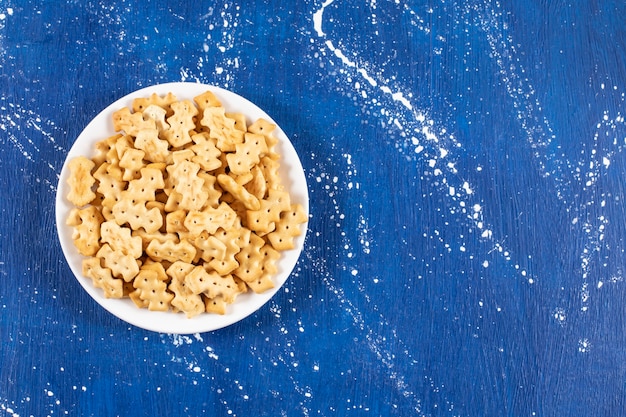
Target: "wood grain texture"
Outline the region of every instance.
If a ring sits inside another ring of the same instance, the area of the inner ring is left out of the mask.
[[[626,406],[626,288],[624,284],[625,184],[626,5],[618,1],[404,1],[306,0],[294,4],[277,0],[224,2],[37,2],[15,0],[0,2],[0,413],[11,415],[272,415],[507,416],[620,415]],[[94,303],[71,275],[57,240],[54,213],[55,186],[66,154],[85,125],[109,103],[138,88],[171,81],[197,81],[227,88],[250,99],[274,118],[291,139],[304,165],[311,199],[311,216],[305,249],[288,283],[267,306],[243,321],[216,332],[184,336],[146,332],[120,321]]]

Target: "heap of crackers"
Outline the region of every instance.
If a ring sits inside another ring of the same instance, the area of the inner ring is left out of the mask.
[[[249,124],[243,113],[227,113],[217,97],[209,90],[191,100],[179,100],[172,93],[133,99],[132,108],[125,107],[113,113],[115,134],[96,143],[94,157],[79,156],[69,161],[68,200],[74,205],[66,222],[73,227],[73,243],[83,256],[82,271],[109,298],[129,297],[138,307],[158,311],[183,312],[190,318],[205,312],[225,314],[227,305],[233,303],[238,295],[250,291],[261,293],[275,286],[276,263],[282,251],[294,248],[294,238],[301,234],[301,225],[307,221],[307,215],[301,204],[293,204],[278,175],[279,156],[275,150],[278,140],[273,132],[277,126],[261,118]]]

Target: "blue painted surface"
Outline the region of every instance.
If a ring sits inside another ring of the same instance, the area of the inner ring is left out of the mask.
[[[625,414],[626,374],[624,173],[626,66],[625,3],[618,1],[339,1],[144,2],[116,1],[60,2],[0,1],[0,345],[0,415],[225,415],[612,416]],[[198,81],[225,87],[250,99],[269,113],[289,135],[302,160],[310,189],[312,215],[305,249],[291,279],[268,305],[244,321],[219,331],[182,337],[144,331],[127,325],[101,309],[82,291],[66,264],[56,237],[53,205],[57,179],[66,153],[86,123],[110,102],[140,87],[171,81]]]

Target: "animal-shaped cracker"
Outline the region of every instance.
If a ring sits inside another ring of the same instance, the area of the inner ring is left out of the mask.
[[[163,223],[163,216],[158,208],[147,209],[145,203],[133,203],[132,200],[124,199],[119,201],[113,206],[112,211],[115,221],[120,225],[129,224],[133,230],[137,230],[142,227],[146,232],[151,233],[158,231],[161,227]]]
[[[280,257],[280,253],[272,248],[271,246],[266,244],[260,251],[264,259],[263,264],[263,273],[260,277],[245,283],[256,293],[261,293],[274,287],[275,285],[272,278],[277,272],[276,262]]]
[[[187,100],[172,102],[171,107],[174,113],[174,114],[167,119],[170,128],[164,131],[163,130],[163,135],[173,147],[180,147],[189,143],[192,141],[189,132],[195,128],[194,116],[198,115],[198,110],[191,101]]]
[[[201,211],[190,211],[187,216],[184,222],[184,226],[189,230],[192,235],[198,236],[204,231],[214,234],[219,227],[223,227],[228,228],[232,226],[237,218],[237,215],[228,204],[222,203],[216,208],[207,208]]]
[[[204,312],[206,308],[201,295],[195,294],[186,286],[185,279],[188,274],[195,268],[194,264],[181,261],[176,261],[166,270],[167,274],[172,278],[168,288],[174,293],[174,297],[171,302],[171,305],[184,312],[189,319]]]
[[[134,257],[125,254],[120,250],[114,250],[106,243],[101,246],[99,251],[97,252],[96,257],[101,259],[104,266],[110,269],[114,277],[120,277],[124,279],[124,281],[129,282],[136,276],[139,271],[139,266],[137,261]]]
[[[236,182],[231,176],[225,174],[221,174],[217,176],[217,180],[220,185],[226,191],[230,193],[245,206],[246,209],[251,210],[260,210],[261,206],[258,198],[254,195],[248,192],[248,190],[241,185]]]
[[[215,272],[208,272],[201,266],[196,266],[185,277],[186,286],[192,293],[197,294],[203,293],[209,298],[214,298],[221,295],[225,301],[229,303],[234,302],[235,296],[239,293],[238,288],[231,275],[222,276]]]
[[[254,166],[260,162],[260,158],[264,156],[268,150],[264,136],[250,133],[246,133],[243,142],[235,144],[235,152],[225,155],[230,169],[234,174],[239,175],[249,173]]]
[[[279,221],[275,223],[275,230],[267,235],[267,239],[271,242],[273,248],[280,251],[292,249],[295,247],[294,238],[300,235],[301,233],[300,225],[307,221],[307,216],[302,206],[298,204],[291,206],[290,210],[281,213]]]
[[[103,217],[96,207],[92,206],[88,206],[83,209],[73,208],[70,212],[65,224],[74,228],[72,236],[73,242],[75,246],[82,255],[87,256],[92,256],[100,249],[100,224],[104,221]]]
[[[150,269],[144,269],[142,268],[137,275],[132,285],[137,289],[137,297],[145,302],[149,310],[156,311],[167,311],[170,307],[170,303],[175,296],[167,291],[167,285],[157,271]]]
[[[169,241],[161,242],[154,240],[147,245],[146,252],[154,261],[163,261],[174,262],[178,260],[189,263],[195,258],[196,252],[195,246],[186,240],[178,242]]]
[[[99,258],[88,258],[83,260],[82,265],[82,274],[87,277],[92,279],[94,286],[103,290],[105,298],[122,298],[123,294],[123,282],[121,279],[117,279],[113,277],[110,269],[101,266]]]
[[[144,151],[145,153],[145,159],[152,162],[166,162],[169,155],[169,145],[167,141],[160,139],[156,127],[155,127],[138,130],[135,139],[135,147]]]
[[[146,98],[145,97],[135,98],[132,103],[132,107],[133,111],[141,113],[147,108],[152,105],[156,105],[166,110],[166,115],[171,115],[173,112],[170,107],[171,104],[177,101],[177,97],[171,92],[163,96],[160,96],[155,93]]]
[[[131,236],[132,230],[129,228],[120,226],[113,220],[103,222],[100,226],[101,241],[104,243],[108,243],[113,250],[118,251],[125,255],[128,255],[135,259],[139,259],[142,255],[143,251],[142,246],[142,239],[138,236]]]
[[[139,178],[140,174],[140,170],[145,166],[143,159],[145,156],[145,152],[139,149],[131,148],[126,150],[125,150],[119,163],[119,166],[124,169],[122,179],[125,181],[130,181],[134,179]]]
[[[68,162],[68,168],[70,172],[68,183],[70,187],[70,190],[66,198],[75,205],[79,207],[85,206],[95,199],[96,197],[95,193],[91,190],[96,180],[91,174],[91,170],[95,167],[95,163],[86,157],[80,156],[74,158]]]
[[[284,211],[289,210],[291,206],[290,201],[290,197],[287,192],[276,190],[269,190],[267,198],[260,201],[261,206],[258,211],[247,211],[247,227],[258,233],[266,234],[273,231],[275,228],[275,223],[280,220],[280,214]]]
[[[217,140],[217,148],[224,152],[230,152],[235,151],[235,145],[243,141],[244,132],[235,129],[235,120],[226,117],[224,108],[220,107],[208,107],[204,109],[201,124],[209,129],[209,136]]]

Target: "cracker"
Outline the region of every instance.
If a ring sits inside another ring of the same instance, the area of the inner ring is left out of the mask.
[[[93,186],[96,180],[91,174],[91,170],[95,167],[95,163],[89,159],[83,156],[78,156],[69,161],[68,168],[70,172],[68,182],[70,189],[67,198],[70,202],[79,207],[85,206],[95,199],[96,196],[92,189]]]
[[[100,288],[103,290],[105,298],[123,298],[123,282],[121,279],[117,279],[113,277],[110,269],[101,266],[99,258],[92,258],[83,259],[82,264],[82,274],[86,277],[91,278],[93,283],[96,288]]]
[[[130,255],[126,255],[120,250],[113,250],[109,244],[105,243],[101,247],[99,251],[97,252],[96,257],[101,259],[104,266],[110,269],[114,277],[121,277],[124,281],[129,282],[133,280],[139,271],[139,266],[137,260]]]
[[[208,90],[203,93],[193,98],[194,101],[197,105],[202,111],[208,107],[221,107],[222,105],[219,99],[215,95],[214,93]]]
[[[254,195],[248,192],[248,190],[241,185],[236,182],[231,176],[224,174],[220,174],[217,178],[218,183],[222,186],[223,189],[230,193],[245,206],[246,209],[251,210],[260,210],[261,206],[258,198]]]
[[[155,104],[151,104],[144,109],[142,113],[144,120],[153,120],[159,132],[162,132],[170,128],[170,126],[166,120],[167,110],[162,107]]]
[[[219,228],[214,235],[217,239],[225,245],[226,250],[222,259],[214,259],[207,263],[211,268],[215,270],[221,275],[225,275],[229,274],[236,269],[239,265],[235,257],[236,254],[240,251],[240,247],[237,243],[237,239],[240,238],[240,231],[233,228],[229,230]]]
[[[175,262],[179,260],[185,262],[190,263],[195,258],[196,252],[195,246],[186,240],[183,240],[179,242],[174,242],[170,240],[162,242],[153,239],[148,245],[145,251],[150,258],[156,261],[162,261]]]
[[[272,248],[271,246],[266,244],[261,248],[260,252],[263,257],[262,269],[263,273],[257,278],[245,283],[256,293],[261,293],[273,288],[275,284],[272,278],[277,272],[276,262],[280,257],[280,253]]]
[[[145,156],[145,152],[139,149],[130,148],[125,150],[120,160],[119,165],[124,170],[123,173],[122,180],[126,181],[130,181],[140,177],[140,171],[145,165],[143,159]]]
[[[151,162],[166,162],[169,155],[169,143],[165,140],[159,139],[159,131],[154,127],[148,128],[137,131],[135,142],[135,148],[145,151],[145,159]]]
[[[193,235],[198,236],[204,231],[206,231],[211,234],[215,233],[219,227],[229,228],[233,225],[237,218],[236,214],[229,205],[225,203],[221,203],[217,208],[207,208],[201,211],[190,211],[186,217],[184,225]]]
[[[113,206],[112,211],[115,221],[120,225],[129,224],[133,230],[137,230],[142,227],[146,232],[151,233],[158,231],[161,227],[163,223],[163,218],[159,209],[157,208],[148,209],[144,203],[134,203],[129,199],[124,199],[119,201]]]
[[[260,162],[260,158],[264,156],[267,152],[267,147],[265,137],[261,135],[250,133],[245,133],[243,142],[235,144],[235,152],[226,155],[226,157],[230,171],[237,175],[249,173],[254,166]]]
[[[126,190],[122,193],[121,198],[130,199],[134,204],[141,202],[155,201],[157,190],[162,189],[164,186],[163,173],[158,169],[145,167],[140,170],[140,177],[129,182]]]
[[[276,222],[280,221],[280,214],[285,211],[289,210],[291,207],[289,194],[286,192],[272,189],[268,191],[268,198],[260,200],[260,209],[255,211],[249,210],[247,213],[247,227],[256,232],[266,234],[274,231]]]
[[[124,255],[130,255],[133,259],[138,259],[142,256],[143,250],[141,237],[137,236],[132,236],[132,230],[129,228],[120,226],[113,220],[103,222],[100,226],[100,231],[101,241],[104,243],[108,243],[113,250],[119,251]]]
[[[143,114],[139,112],[131,113],[127,107],[121,108],[112,114],[114,130],[118,132],[122,131],[128,135],[137,136],[138,132],[145,129],[156,129],[156,122],[151,119],[144,119]]]
[[[208,107],[204,109],[203,116],[200,123],[209,129],[209,136],[217,140],[217,148],[224,152],[228,152],[235,151],[235,144],[243,142],[244,132],[241,131],[235,128],[235,120],[230,118],[225,115],[225,111],[223,107]]]
[[[171,104],[171,109],[175,113],[166,120],[169,125],[169,129],[163,131],[163,135],[172,147],[180,147],[189,143],[192,141],[189,132],[195,128],[194,116],[198,115],[198,110],[192,102],[188,100],[181,101],[177,101]]]
[[[72,236],[73,242],[75,246],[82,255],[87,256],[93,256],[100,249],[100,225],[103,221],[103,217],[96,207],[89,206],[83,209],[73,208],[70,212],[65,224],[74,227]]]
[[[135,98],[132,103],[132,108],[134,112],[142,112],[148,107],[152,105],[156,105],[166,110],[166,114],[171,114],[173,113],[170,107],[171,103],[177,101],[176,96],[170,92],[164,96],[160,96],[155,93],[146,98]]]
[[[156,270],[149,268],[146,269],[142,268],[137,275],[133,282],[133,286],[137,289],[137,297],[144,302],[148,309],[154,311],[167,311],[170,307],[170,303],[175,295],[167,291],[167,284],[163,278]]]
[[[221,151],[217,148],[216,143],[217,143],[215,138],[211,138],[208,133],[205,132],[196,134],[191,137],[194,144],[188,148],[195,153],[191,160],[199,165],[205,171],[212,171],[221,167],[222,163],[220,159]]]
[[[193,293],[187,286],[185,279],[188,274],[195,268],[194,264],[188,263],[181,261],[175,261],[167,270],[167,274],[172,278],[168,288],[174,293],[174,297],[171,302],[172,306],[185,313],[188,318],[191,318],[206,311],[206,307],[201,295]]]
[[[260,278],[263,273],[262,265],[265,257],[261,254],[260,250],[265,244],[265,240],[257,235],[255,234],[250,234],[249,244],[242,246],[240,252],[235,255],[235,257],[239,265],[232,273],[246,282],[249,282]]]
[[[185,282],[188,289],[194,294],[204,294],[209,298],[213,298],[220,296],[228,303],[232,303],[239,292],[239,288],[233,279],[231,275],[222,276],[216,272],[207,272],[203,266],[196,266],[185,276]]]
[[[301,234],[300,225],[307,221],[307,216],[302,206],[298,204],[292,205],[290,209],[281,213],[279,221],[275,223],[275,230],[267,235],[267,239],[271,242],[273,248],[280,251],[293,249],[295,247],[294,238]]]

